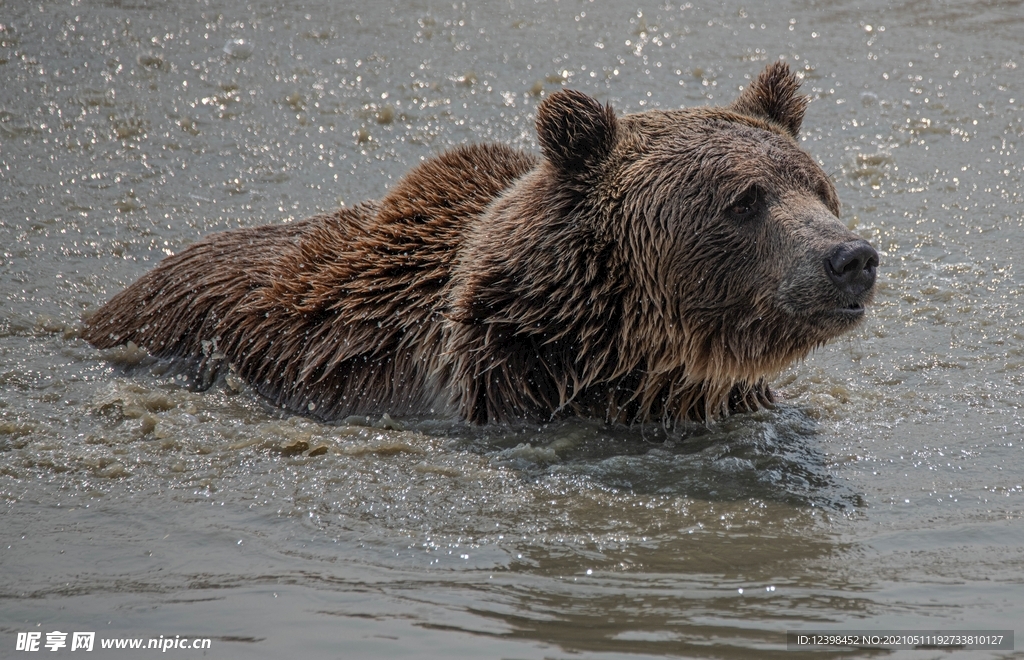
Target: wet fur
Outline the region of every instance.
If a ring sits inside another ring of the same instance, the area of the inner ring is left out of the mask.
[[[100,349],[133,342],[159,357],[184,359],[200,387],[227,365],[275,405],[330,421],[354,414],[458,416],[478,423],[551,419],[571,415],[627,422],[711,419],[734,410],[754,410],[772,401],[767,381],[789,363],[852,326],[827,310],[850,303],[822,282],[821,253],[852,236],[837,220],[838,200],[828,177],[794,142],[807,104],[787,66],[778,63],[766,69],[731,107],[660,111],[621,116],[578,91],[560,91],[542,102],[537,121],[541,158],[500,145],[464,146],[441,155],[412,170],[384,199],[288,225],[234,230],[210,236],[175,255],[116,296],[86,321],[85,338]],[[756,227],[723,220],[722,211],[753,182],[764,192],[765,217]]]

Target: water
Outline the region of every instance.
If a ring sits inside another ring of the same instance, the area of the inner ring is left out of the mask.
[[[96,631],[99,637],[210,637],[215,658],[342,657],[786,657],[785,629],[1012,628],[1024,616],[1024,330],[1020,256],[1024,192],[1021,3],[726,2],[724,6],[571,2],[495,3],[486,7],[425,1],[375,8],[336,3],[118,1],[31,3],[0,1],[0,654],[13,656],[18,631]],[[776,410],[732,418],[709,429],[612,428],[585,421],[523,429],[472,428],[440,420],[365,419],[334,427],[277,415],[248,393],[223,386],[195,394],[130,350],[100,354],[77,337],[81,317],[168,255],[213,231],[292,220],[380,195],[412,165],[450,146],[492,139],[536,151],[532,120],[540,97],[564,85],[588,91],[620,112],[729,102],[766,63],[781,57],[802,72],[810,105],[801,140],[836,181],[848,223],[881,252],[880,288],[867,325],[794,366],[775,385],[785,398]],[[949,657],[943,652],[901,651],[895,657]]]

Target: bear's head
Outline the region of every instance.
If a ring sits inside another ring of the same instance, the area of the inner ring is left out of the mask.
[[[636,416],[713,417],[726,410],[729,400],[759,387],[794,360],[859,324],[873,295],[878,256],[869,243],[852,233],[839,218],[840,204],[832,180],[796,142],[807,103],[786,63],[771,64],[729,107],[646,111],[622,116],[583,93],[566,89],[551,95],[540,105],[536,127],[544,160],[491,207],[486,228],[472,237],[459,267],[465,278],[452,302],[456,317],[505,328],[504,338],[530,337],[541,360],[563,359],[561,370],[570,374],[558,395],[563,406],[588,387],[626,377],[633,401],[641,404]]]

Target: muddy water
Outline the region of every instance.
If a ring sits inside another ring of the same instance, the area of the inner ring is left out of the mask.
[[[557,2],[469,4],[422,1],[375,9],[344,3],[84,1],[0,4],[0,656],[13,655],[18,631],[93,630],[101,637],[212,637],[215,658],[344,657],[786,657],[784,630],[813,628],[1012,628],[1024,619],[1024,347],[1022,251],[1024,100],[1021,3],[733,2],[707,9],[691,4]],[[732,418],[709,429],[608,428],[584,421],[527,429],[468,428],[442,420],[364,419],[333,427],[280,416],[228,382],[196,394],[131,350],[100,354],[77,337],[80,318],[168,255],[215,230],[288,221],[382,194],[409,166],[454,144],[493,139],[536,150],[532,121],[539,98],[563,85],[585,90],[623,112],[728,102],[759,68],[781,56],[802,72],[812,99],[801,140],[837,182],[847,221],[883,255],[879,295],[866,326],[793,367],[776,384],[784,399],[776,410]]]

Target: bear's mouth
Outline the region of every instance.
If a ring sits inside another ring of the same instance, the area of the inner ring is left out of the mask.
[[[859,318],[864,315],[865,311],[864,305],[857,303],[852,303],[841,307],[837,307],[832,310],[837,316],[848,319],[854,319]]]

